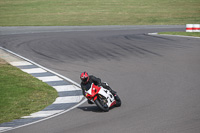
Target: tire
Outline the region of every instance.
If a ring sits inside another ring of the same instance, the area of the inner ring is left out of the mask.
[[[115,106],[118,107],[122,106],[121,105],[121,100],[118,95],[117,97],[116,95],[117,99],[116,97],[116,102]]]
[[[100,100],[101,100],[99,97],[94,101],[97,106],[102,110],[105,112],[108,112],[109,111],[109,107],[106,105],[107,106],[106,108]]]

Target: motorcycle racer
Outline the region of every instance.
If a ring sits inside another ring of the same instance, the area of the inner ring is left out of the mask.
[[[102,83],[100,78],[98,78],[92,75],[88,75],[88,74],[87,72],[83,72],[83,74],[82,72],[80,76],[81,82],[81,87],[83,95],[85,96],[85,90],[86,92],[88,87],[89,89],[92,83],[93,83],[98,86],[102,86],[104,88],[108,90],[112,93],[116,100],[118,99],[117,93],[109,87],[107,83]],[[93,104],[92,103],[89,99],[88,102],[89,104]]]

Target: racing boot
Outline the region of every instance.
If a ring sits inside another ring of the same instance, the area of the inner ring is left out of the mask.
[[[116,101],[119,101],[120,100],[117,94],[115,94],[114,97]]]
[[[107,89],[111,92],[115,99],[116,100],[117,100],[118,102],[119,98],[116,91],[113,90],[108,86],[107,85]]]

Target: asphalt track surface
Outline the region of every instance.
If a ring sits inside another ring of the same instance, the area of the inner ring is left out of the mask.
[[[7,132],[14,133],[93,133],[91,132],[100,133],[159,133],[199,133],[200,131],[200,52],[200,39],[163,36],[151,36],[146,33],[164,31],[185,31],[184,26],[125,26],[101,27],[96,27],[67,27],[65,30],[54,27],[52,31],[45,27],[40,27],[35,32],[22,28],[20,32],[1,32],[0,41],[0,46],[4,47],[33,61],[75,81],[80,82],[79,76],[81,72],[86,71],[96,76],[109,83],[112,88],[117,91],[122,101],[122,106],[118,108],[114,108],[106,113],[102,112],[94,105],[89,105],[85,103],[78,107],[68,112],[56,117],[28,126],[9,131]]]

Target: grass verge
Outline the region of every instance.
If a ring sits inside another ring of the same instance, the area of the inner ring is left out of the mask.
[[[19,69],[15,67],[12,66],[6,62],[4,60],[0,59],[0,110],[0,123],[8,122],[22,117],[22,116],[26,116],[34,112],[41,110],[47,106],[54,102],[54,101],[57,96],[57,92],[53,88],[39,80],[28,74],[23,72]]]
[[[0,26],[45,26],[66,25],[70,26],[83,25],[184,25],[188,23],[200,23],[200,0],[136,0],[0,0]]]
[[[178,35],[189,36],[200,37],[200,32],[161,32],[157,34],[161,34],[174,35]]]

